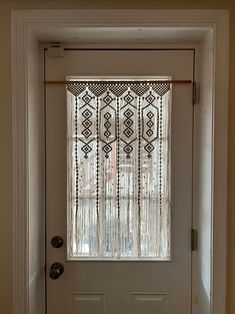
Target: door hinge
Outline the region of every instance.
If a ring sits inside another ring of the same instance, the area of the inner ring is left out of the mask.
[[[198,82],[197,84],[194,80],[193,82],[193,89],[192,87],[193,91],[193,96],[192,94],[193,98],[192,96],[193,100],[193,105],[198,104],[199,102],[199,91]]]
[[[59,44],[51,44],[47,49],[48,56],[51,57],[64,57],[64,47],[63,47]]]
[[[198,243],[197,234],[197,230],[193,229],[191,229],[191,249],[192,251],[196,251],[197,249],[197,241]]]

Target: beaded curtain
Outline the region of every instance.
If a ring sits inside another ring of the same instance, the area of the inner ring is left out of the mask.
[[[143,258],[170,259],[170,149],[170,83],[166,82],[156,83],[136,81],[118,82],[80,82],[67,83],[68,97],[68,225],[68,258],[72,259],[81,258],[108,259],[136,259]]]

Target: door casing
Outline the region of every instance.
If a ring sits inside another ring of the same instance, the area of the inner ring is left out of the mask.
[[[38,43],[56,28],[68,33],[72,28],[91,27],[99,26],[120,28],[127,27],[150,27],[160,28],[174,27],[180,29],[200,31],[206,35],[196,44],[201,44],[202,49],[201,58],[205,62],[208,57],[213,57],[211,70],[208,79],[211,83],[210,88],[211,102],[206,105],[212,109],[208,111],[209,127],[205,127],[206,123],[202,113],[204,109],[201,103],[195,105],[194,135],[200,133],[201,139],[207,136],[211,142],[211,149],[207,156],[211,170],[211,210],[210,214],[212,218],[211,228],[212,250],[209,263],[211,267],[211,293],[208,297],[209,303],[208,314],[225,314],[226,302],[226,240],[227,156],[227,118],[228,96],[228,58],[229,36],[229,18],[227,10],[176,10],[154,11],[50,11],[31,10],[27,11],[14,11],[12,17],[12,37],[13,131],[13,170],[14,216],[14,263],[13,267],[14,289],[14,314],[43,314],[45,306],[44,293],[45,274],[44,269],[44,198],[44,128],[42,80],[40,69],[40,53],[38,47]],[[194,253],[193,270],[193,293],[202,303],[200,290],[198,266],[199,251]],[[194,173],[196,174],[202,160],[195,144],[194,148],[195,154]],[[199,196],[203,194],[200,184],[200,178],[194,177],[194,194]],[[201,142],[202,154],[206,149],[207,144],[199,139],[195,143]],[[203,80],[203,84],[199,87],[204,94],[208,81]],[[198,207],[199,202],[195,200],[193,204],[194,212],[201,211]],[[197,213],[194,218],[195,227],[200,228],[198,224]],[[199,309],[195,305],[192,312],[199,314]],[[147,44],[135,45],[144,49]],[[179,39],[174,45],[183,45]],[[192,45],[195,44],[192,36]]]

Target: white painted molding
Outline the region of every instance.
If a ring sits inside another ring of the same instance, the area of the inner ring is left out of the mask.
[[[140,11],[142,10],[16,10],[12,12],[13,20],[21,21],[24,25],[28,25],[32,29],[36,28],[40,25],[45,28],[50,27],[79,27],[83,26],[92,27],[114,27],[131,26],[136,27],[140,26],[147,27],[172,27],[176,26],[181,27],[213,27],[213,25],[227,20],[228,14],[228,10],[148,10]]]
[[[122,27],[126,26],[157,27],[209,27],[214,29],[215,56],[214,97],[213,119],[214,123],[214,154],[213,158],[214,166],[212,179],[214,188],[213,199],[214,208],[213,225],[213,286],[212,297],[213,303],[212,314],[225,314],[226,300],[226,241],[227,193],[227,119],[228,97],[228,60],[229,38],[229,15],[227,10],[180,10],[138,11],[117,11],[55,10],[28,10],[26,11],[12,11],[12,95],[13,117],[13,164],[14,222],[14,266],[13,270],[14,284],[14,314],[34,314],[29,312],[29,276],[28,225],[29,221],[28,168],[28,102],[27,98],[28,74],[28,47],[29,33],[38,29],[47,31],[51,27],[67,28],[72,27]]]

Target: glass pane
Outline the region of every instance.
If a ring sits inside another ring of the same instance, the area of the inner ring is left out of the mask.
[[[171,92],[169,83],[153,84],[139,81],[132,84],[121,81],[116,84],[106,81],[104,85],[100,83],[84,84],[79,83],[68,85],[68,204],[67,212],[68,216],[67,226],[68,230],[68,259],[90,259],[131,260],[142,259],[169,260],[171,251],[171,224],[170,205],[171,199],[170,164],[170,126]]]

